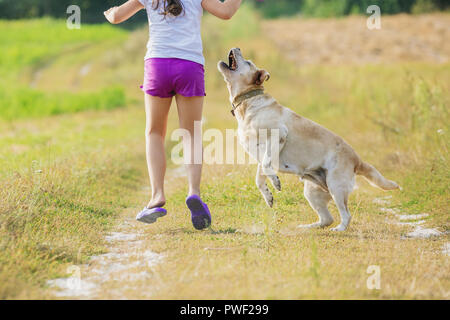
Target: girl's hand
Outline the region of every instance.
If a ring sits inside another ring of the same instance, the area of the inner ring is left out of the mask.
[[[110,10],[105,11],[104,14],[106,18],[109,22],[113,24],[117,24],[127,20],[139,11],[145,7],[137,0],[130,0],[118,7],[117,6],[109,9]]]
[[[239,8],[241,4],[242,0],[226,0],[222,2],[218,0],[202,0],[202,5],[203,9],[207,11],[217,17],[221,19],[227,20],[232,18]]]
[[[104,12],[104,14],[106,18],[109,22],[114,24],[115,22],[115,11],[116,11],[118,7],[116,6],[114,7],[113,7]]]

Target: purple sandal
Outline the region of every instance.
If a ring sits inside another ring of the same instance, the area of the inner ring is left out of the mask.
[[[167,210],[163,208],[158,207],[150,209],[146,208],[145,208],[136,216],[136,220],[144,223],[151,224],[156,222],[158,218],[160,218],[166,215],[167,214]]]
[[[200,230],[207,228],[211,225],[211,215],[208,207],[201,199],[198,195],[193,195],[186,198],[186,203],[191,212],[191,218],[193,225],[195,229]]]

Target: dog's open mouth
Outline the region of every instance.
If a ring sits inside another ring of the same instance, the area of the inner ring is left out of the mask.
[[[235,71],[237,68],[237,62],[233,51],[230,51],[229,56],[229,63],[228,68],[233,71]]]

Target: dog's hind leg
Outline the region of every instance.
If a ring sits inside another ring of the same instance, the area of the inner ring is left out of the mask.
[[[330,172],[327,178],[327,184],[331,195],[340,213],[341,221],[339,225],[331,230],[336,231],[345,231],[347,228],[351,220],[351,216],[348,207],[348,198],[353,189],[354,185],[354,172],[337,170],[333,172]]]
[[[261,166],[262,165],[258,165],[256,177],[256,184],[268,206],[271,207],[273,206],[273,196],[268,187],[266,183],[266,180],[267,176],[263,174],[263,172]]]
[[[333,218],[328,209],[328,204],[332,197],[329,193],[323,190],[323,189],[312,182],[308,181],[305,181],[304,194],[310,205],[315,211],[319,217],[319,221],[315,223],[306,225],[299,225],[298,228],[323,228],[329,226],[333,223]]]

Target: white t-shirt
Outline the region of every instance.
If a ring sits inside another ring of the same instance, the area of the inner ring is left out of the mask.
[[[203,15],[202,0],[181,0],[184,8],[184,10],[177,18],[170,15],[165,16],[161,14],[164,8],[164,0],[160,0],[159,8],[155,11],[153,5],[153,0],[139,0],[145,7],[147,12],[149,24],[149,39],[145,59],[152,58],[178,58],[196,62],[203,65],[206,63],[203,54],[203,48],[201,36],[201,20]]]

